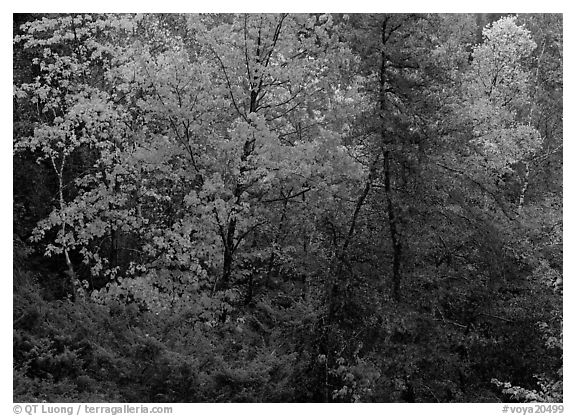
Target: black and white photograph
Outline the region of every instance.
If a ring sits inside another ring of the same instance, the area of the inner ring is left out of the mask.
[[[563,413],[563,13],[139,13],[12,13],[12,182],[12,403],[6,414],[83,414],[173,413],[168,406],[177,403],[498,403],[495,413]]]

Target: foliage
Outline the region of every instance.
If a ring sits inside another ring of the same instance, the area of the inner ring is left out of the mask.
[[[249,14],[243,15],[55,14],[16,16],[14,46],[14,363],[15,399],[29,401],[231,401],[446,402],[518,400],[562,401],[562,21],[558,15],[497,16],[480,31],[475,23],[491,16],[427,14]]]

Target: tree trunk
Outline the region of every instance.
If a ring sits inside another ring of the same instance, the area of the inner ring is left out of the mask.
[[[356,228],[358,217],[368,195],[375,175],[377,164],[380,158],[380,154],[378,154],[370,167],[368,177],[363,190],[356,202],[349,229],[344,242],[341,248],[336,250],[335,265],[331,270],[328,279],[327,291],[328,297],[328,322],[332,321],[339,305],[340,290],[343,267],[346,261],[347,252]]]
[[[63,248],[67,270],[66,274],[68,275],[73,291],[72,296],[73,300],[82,299],[84,298],[84,289],[81,283],[77,277],[69,255],[69,250],[65,244]],[[62,223],[61,232],[63,238],[65,236],[66,228],[65,202],[63,194],[64,185],[63,182],[63,173],[65,162],[65,158],[63,155],[59,170],[56,166],[55,159],[51,157],[52,165],[58,177],[59,197],[60,216]]]
[[[381,126],[381,143],[384,149],[383,153],[384,177],[384,189],[387,203],[388,219],[388,223],[392,248],[392,293],[395,300],[399,301],[401,298],[401,261],[402,252],[401,237],[397,225],[398,218],[393,200],[392,181],[392,170],[391,166],[392,156],[389,147],[395,144],[395,139],[387,137],[384,126]],[[386,109],[386,93],[385,89],[386,79],[386,67],[387,57],[384,48],[389,37],[386,36],[386,19],[382,26],[382,43],[381,62],[379,78],[380,84],[380,111],[381,119],[384,120]]]
[[[248,161],[249,156],[253,154],[255,147],[255,137],[248,137],[244,144],[239,173],[233,194],[235,199],[235,205],[232,210],[228,224],[226,228],[226,234],[223,238],[224,250],[223,268],[222,277],[217,285],[219,289],[226,289],[229,285],[232,272],[234,257],[238,242],[236,239],[236,211],[241,205],[241,198],[242,194],[246,189],[246,185],[242,182],[245,173],[251,170]],[[276,28],[272,41],[271,49],[268,52],[267,56],[263,49],[263,44],[260,30],[257,39],[256,60],[257,65],[263,64],[266,68],[268,66],[270,57],[273,51],[279,36],[283,21],[286,15],[282,15]],[[258,112],[258,102],[263,86],[263,78],[255,74],[252,79],[249,79],[250,91],[250,99],[248,115]],[[246,58],[247,73],[252,77],[248,58]],[[241,114],[248,124],[252,124],[251,118]],[[245,49],[246,57],[249,50]],[[233,93],[231,89],[230,93],[233,98]],[[225,70],[222,62],[221,63],[224,72]]]
[[[520,192],[518,207],[518,211],[519,211],[523,208],[525,200],[525,196],[529,183],[530,167],[529,162],[525,162],[524,164],[525,168],[524,176],[522,186]]]

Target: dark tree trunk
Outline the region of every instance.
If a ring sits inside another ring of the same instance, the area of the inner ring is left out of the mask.
[[[402,252],[401,237],[397,226],[398,218],[393,200],[392,181],[392,166],[391,168],[392,155],[389,146],[395,144],[395,138],[387,137],[384,126],[381,126],[381,144],[383,148],[384,188],[387,203],[388,219],[388,223],[392,248],[392,294],[395,300],[399,301],[401,298],[401,260]],[[386,81],[386,67],[387,57],[385,51],[386,43],[390,37],[391,33],[387,35],[386,31],[387,20],[384,20],[382,27],[382,45],[380,74],[380,109],[382,121],[384,120],[386,111],[386,93],[385,89]]]

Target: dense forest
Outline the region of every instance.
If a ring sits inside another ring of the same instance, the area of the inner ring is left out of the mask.
[[[562,402],[562,58],[562,15],[550,14],[245,14],[16,14],[13,18],[13,299],[13,400],[31,402]]]

